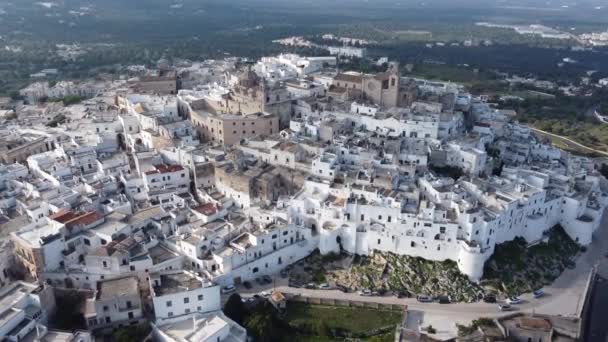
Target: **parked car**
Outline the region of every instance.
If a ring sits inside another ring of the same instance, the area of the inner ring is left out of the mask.
[[[331,289],[331,287],[328,283],[324,283],[319,285],[319,289],[323,290],[327,290]]]
[[[439,296],[438,300],[440,304],[450,304],[451,302],[451,298],[448,296]]]
[[[264,298],[266,298],[270,296],[270,293],[266,291],[263,291],[259,293],[260,296]]]
[[[511,305],[518,304],[522,303],[522,301],[519,297],[515,297],[509,297],[506,301],[506,303]]]
[[[416,297],[418,302],[426,303],[433,302],[433,298],[431,296],[425,295],[420,295]]]
[[[544,294],[544,290],[540,289],[533,292],[534,299],[535,298],[539,298],[543,297],[545,293]]]
[[[303,286],[303,284],[297,281],[295,281],[289,280],[288,285],[289,287],[298,288],[302,288]]]
[[[397,297],[400,298],[411,298],[411,294],[407,291],[403,290],[405,291],[401,291],[397,293]]]
[[[347,286],[340,284],[336,284],[336,288],[342,292],[345,293],[349,293],[350,291],[350,290]]]
[[[247,289],[251,289],[252,287],[252,286],[251,282],[247,281],[245,281],[244,283],[243,281],[243,286]]]
[[[267,284],[271,284],[273,281],[272,277],[268,276],[270,275],[266,275],[262,277],[263,282]]]
[[[498,308],[499,308],[500,311],[511,311],[513,309],[511,305],[507,304],[499,304]]]
[[[359,295],[362,296],[372,296],[372,291],[368,289],[364,289],[360,291],[359,290]]]
[[[226,285],[228,286],[224,286],[221,290],[221,293],[224,294],[232,293],[232,292],[236,291],[236,287],[235,289],[234,285]]]
[[[565,263],[565,267],[569,269],[573,269],[576,268],[576,264],[575,261],[571,260],[567,260]]]
[[[309,283],[305,285],[305,288],[308,289],[316,289],[316,285],[313,283]]]
[[[484,302],[489,303],[495,303],[497,302],[496,295],[491,293],[484,295],[483,300]]]
[[[379,295],[385,297],[390,297],[395,295],[395,293],[393,291],[389,290],[382,290],[378,292]]]

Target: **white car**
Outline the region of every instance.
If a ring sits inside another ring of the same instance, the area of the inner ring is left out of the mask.
[[[368,289],[364,289],[360,291],[359,290],[359,295],[362,296],[372,296],[372,291]]]
[[[259,293],[260,296],[265,297],[269,297],[270,295],[270,293],[266,291],[263,291]]]
[[[227,285],[222,288],[221,291],[222,294],[226,294],[231,293],[236,291],[236,289],[234,285]]]
[[[512,305],[506,304],[499,304],[498,308],[499,308],[500,311],[510,311],[514,309],[510,306]]]
[[[522,303],[522,300],[520,298],[516,297],[509,297],[506,301],[507,304],[513,305]]]

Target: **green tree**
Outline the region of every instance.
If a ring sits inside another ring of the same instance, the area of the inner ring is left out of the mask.
[[[284,334],[285,328],[283,323],[278,316],[276,311],[269,302],[266,301],[257,305],[253,313],[245,319],[245,326],[248,331],[255,339],[255,341],[263,342],[278,341]]]
[[[115,331],[112,335],[114,341],[118,342],[144,341],[147,336],[149,335],[151,330],[149,325],[144,324],[134,327],[122,328]]]
[[[604,177],[608,178],[608,164],[602,164],[599,170],[599,171]]]
[[[237,293],[235,293],[230,296],[225,305],[223,310],[225,315],[240,325],[243,325],[244,320],[247,313],[247,310],[244,304],[243,304],[241,296]]]

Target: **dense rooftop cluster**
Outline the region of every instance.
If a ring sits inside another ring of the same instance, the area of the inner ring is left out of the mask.
[[[318,250],[323,254],[344,252],[366,256],[378,251],[438,260],[454,260],[461,272],[476,282],[482,277],[484,265],[497,245],[522,236],[529,244],[546,238],[546,232],[559,224],[579,245],[589,244],[608,202],[592,160],[568,154],[547,144],[518,122],[513,111],[495,109],[484,97],[469,93],[459,84],[401,77],[398,63],[389,63],[387,71],[373,75],[335,69],[336,58],[282,55],[263,59],[252,65],[236,59],[162,65],[156,70],[133,66],[123,81],[93,80],[81,83],[33,84],[21,91],[27,101],[14,107],[15,118],[2,120],[0,127],[0,216],[2,231],[0,282],[6,286],[20,269],[22,277],[41,286],[18,283],[31,297],[49,287],[80,289],[88,293],[85,316],[88,329],[95,331],[132,324],[152,317],[155,336],[162,341],[230,340],[245,341],[247,332],[221,313],[220,288],[276,273]],[[26,334],[38,334],[50,307],[40,306],[40,300],[28,300],[27,304],[2,306],[9,311],[0,322],[1,337],[23,338]],[[78,104],[39,103],[40,99],[79,96],[87,99]],[[153,307],[153,317],[146,316],[145,305]]]

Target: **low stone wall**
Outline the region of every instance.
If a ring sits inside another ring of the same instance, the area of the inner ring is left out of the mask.
[[[370,302],[350,300],[340,299],[325,298],[305,296],[298,295],[294,295],[287,298],[288,301],[298,302],[310,304],[315,305],[338,306],[344,307],[363,308],[367,308],[380,310],[393,311],[399,311],[401,312],[408,307],[404,305],[394,304],[386,304]]]

